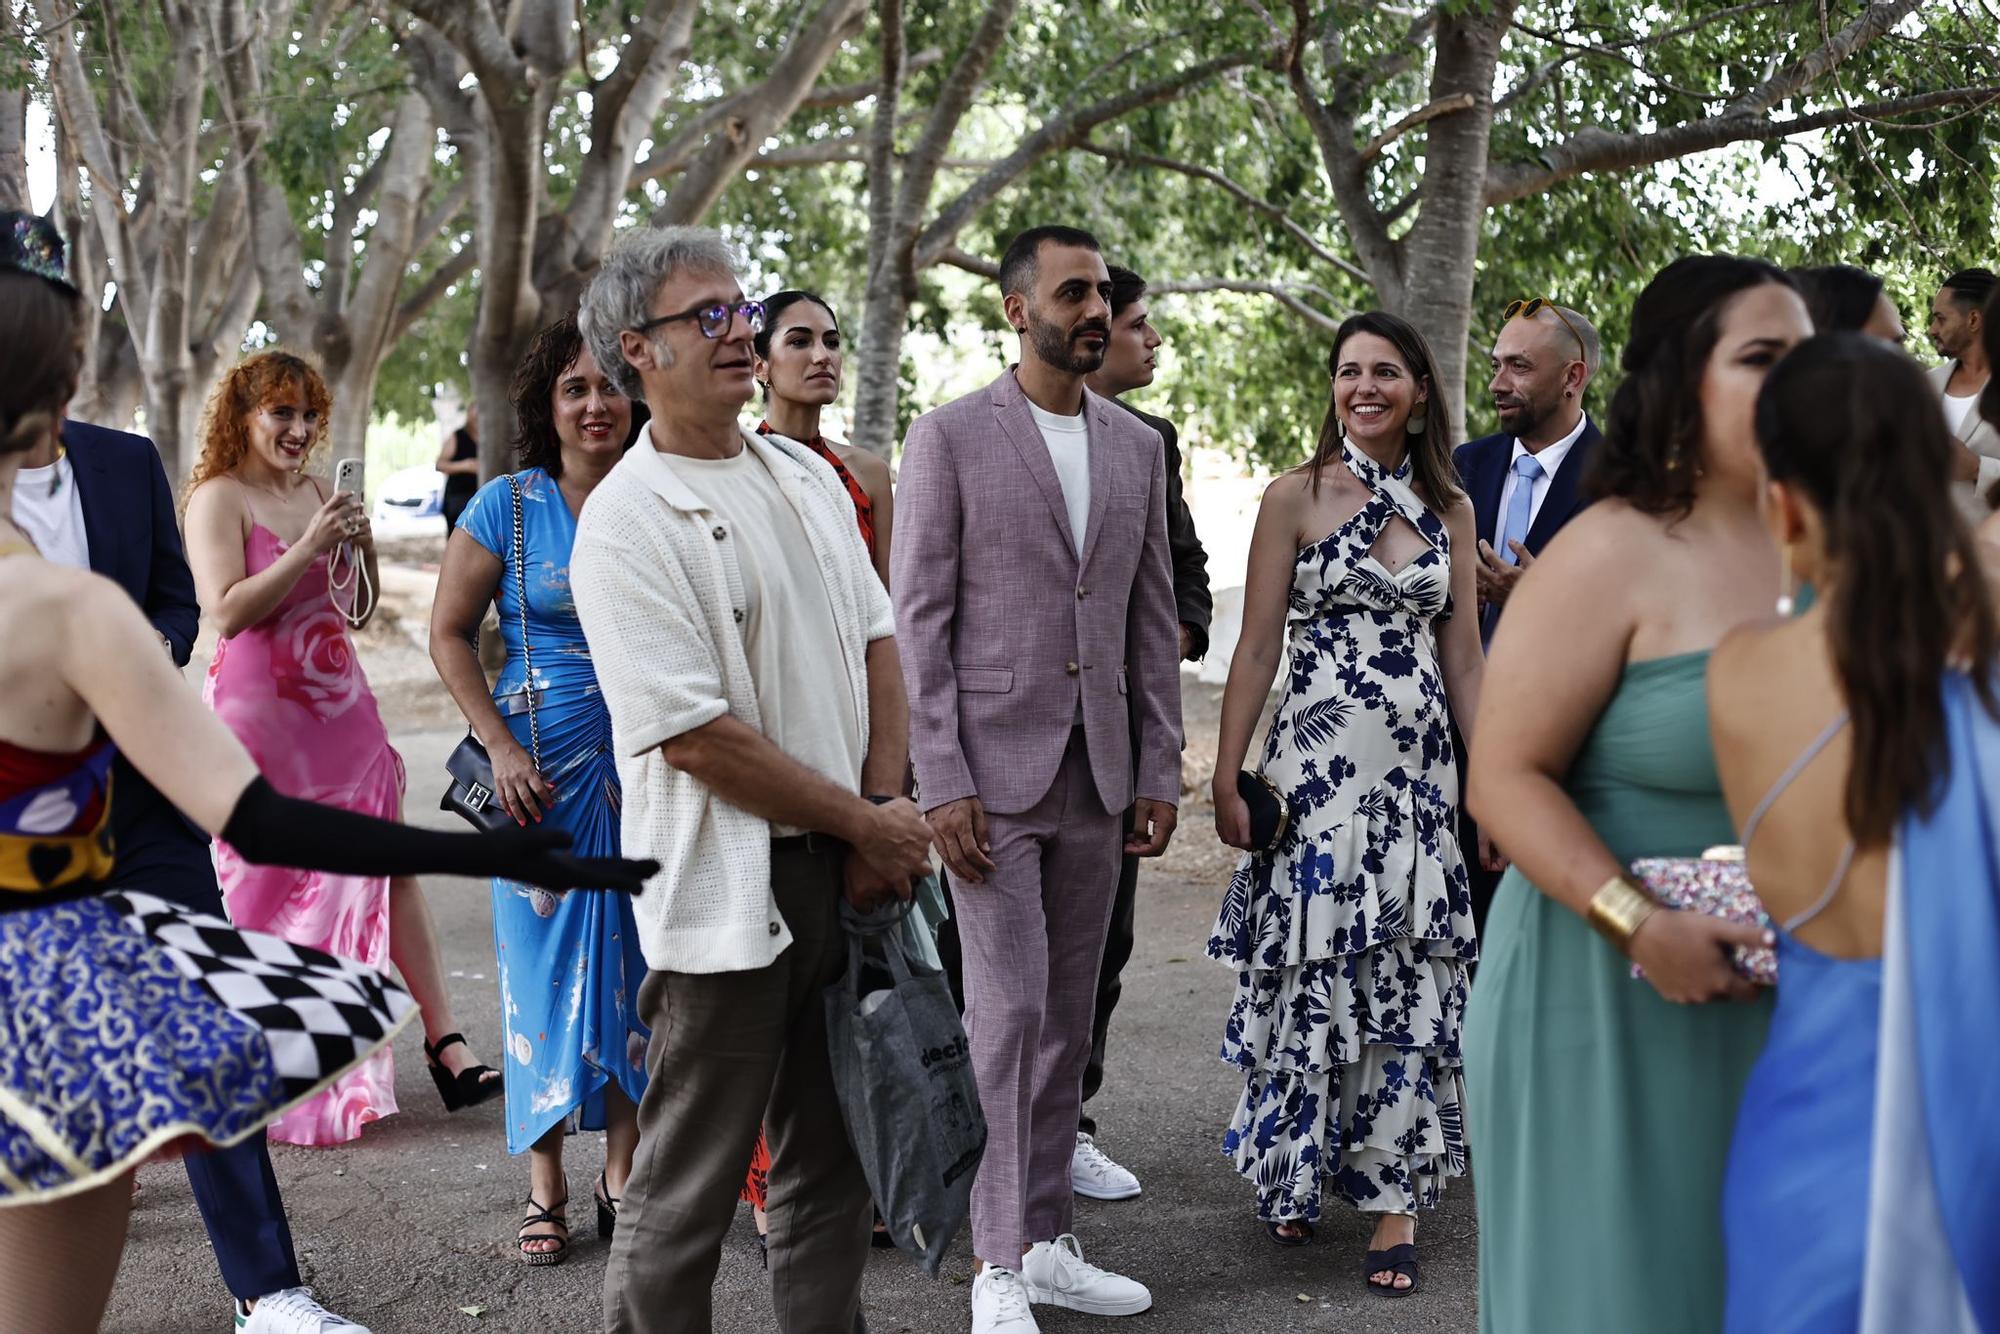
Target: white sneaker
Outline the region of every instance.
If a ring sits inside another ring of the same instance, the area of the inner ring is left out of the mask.
[[[1149,1290],[1138,1282],[1094,1266],[1084,1261],[1077,1238],[1069,1233],[1051,1242],[1035,1243],[1024,1259],[1020,1278],[1030,1301],[1096,1315],[1132,1315],[1146,1311],[1153,1305]]]
[[[318,1303],[310,1287],[294,1287],[260,1297],[253,1312],[246,1314],[240,1303],[235,1305],[235,1328],[238,1334],[372,1334],[368,1329],[327,1310]]]
[[[974,1277],[971,1298],[974,1334],[1039,1334],[1039,1327],[1033,1318],[1028,1296],[1017,1273],[989,1264]]]
[[[1141,1194],[1141,1186],[1135,1175],[1108,1157],[1096,1144],[1090,1134],[1078,1132],[1072,1159],[1072,1184],[1075,1193],[1092,1199],[1109,1201],[1133,1198]]]

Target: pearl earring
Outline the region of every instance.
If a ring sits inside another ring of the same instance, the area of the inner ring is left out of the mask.
[[[1793,554],[1791,545],[1787,544],[1781,551],[1781,584],[1780,591],[1776,604],[1776,614],[1781,618],[1791,618],[1795,608],[1795,599],[1793,595],[1794,572],[1793,567]]]

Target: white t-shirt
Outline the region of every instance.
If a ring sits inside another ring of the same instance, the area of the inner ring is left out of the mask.
[[[1967,418],[1975,409],[1980,394],[1976,393],[1964,396],[1956,396],[1948,394],[1942,394],[1942,400],[1945,418],[1949,429],[1956,436],[1963,436]]]
[[[1087,425],[1084,415],[1063,416],[1047,412],[1030,401],[1028,407],[1047,447],[1060,484],[1077,554],[1082,555],[1090,506],[1090,478]]]
[[[89,546],[73,467],[66,455],[59,455],[55,463],[45,467],[19,469],[15,482],[12,511],[13,521],[30,537],[43,557],[55,563],[85,570],[90,569]]]
[[[1547,496],[1554,476],[1588,424],[1587,416],[1580,414],[1578,423],[1566,436],[1536,452],[1534,456],[1543,473],[1534,480],[1530,500],[1528,526],[1531,531]],[[1520,478],[1513,470],[1513,462],[1529,452],[1520,439],[1515,438],[1510,456],[1509,470],[1505,478],[1496,513],[1500,516],[1498,522],[1503,525]],[[1497,530],[1493,539],[1496,547],[1501,538]],[[1525,532],[1518,540],[1526,541]]]
[[[867,744],[854,705],[854,694],[844,662],[836,653],[798,651],[800,645],[831,646],[840,643],[831,598],[803,525],[763,461],[747,446],[732,458],[715,460],[660,453],[661,461],[736,531],[733,545],[747,598],[741,628],[765,735],[790,757],[852,792],[858,789]],[[801,830],[773,824],[775,835],[790,836]]]

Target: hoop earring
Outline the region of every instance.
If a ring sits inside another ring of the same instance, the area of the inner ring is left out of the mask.
[[[1419,409],[1411,414],[1406,421],[1405,432],[1411,436],[1419,436],[1425,433],[1428,423],[1428,411],[1420,405]]]
[[[1790,618],[1795,610],[1793,556],[1791,544],[1786,544],[1781,550],[1781,584],[1780,591],[1776,604],[1776,614],[1781,618]]]

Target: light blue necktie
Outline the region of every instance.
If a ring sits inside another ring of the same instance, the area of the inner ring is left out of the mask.
[[[1499,559],[1508,564],[1517,564],[1517,559],[1510,545],[1515,541],[1524,542],[1530,526],[1534,483],[1543,476],[1544,470],[1532,454],[1524,453],[1513,460],[1511,470],[1517,479],[1495,547]]]
[[[1545,474],[1543,468],[1533,455],[1524,453],[1512,461],[1511,470],[1517,479],[1494,545],[1499,560],[1511,566],[1518,563],[1510,543],[1514,541],[1524,541],[1530,526],[1534,483]],[[1482,645],[1489,643],[1500,612],[1499,605],[1488,604],[1481,618]]]

